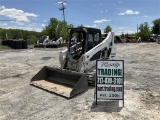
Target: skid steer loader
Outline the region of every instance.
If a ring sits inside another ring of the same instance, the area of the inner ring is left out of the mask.
[[[35,47],[33,48],[44,48],[47,44],[48,43],[50,42],[49,36],[42,36],[37,40],[37,44],[33,46]]]
[[[116,47],[114,43],[114,34],[113,32],[109,32],[107,36],[104,40],[102,40],[101,31],[101,30],[94,28],[80,27],[82,28],[72,28],[68,29],[68,34],[69,32],[70,37],[67,49],[61,52],[60,51],[59,57],[60,67],[58,68],[44,66],[31,80],[31,85],[33,85],[41,88],[55,93],[61,95],[65,97],[70,98],[77,94],[81,93],[88,90],[88,85],[95,85],[95,76],[96,60],[101,59],[112,59],[115,57],[116,53]],[[76,41],[72,41],[73,36],[75,39],[76,37]]]

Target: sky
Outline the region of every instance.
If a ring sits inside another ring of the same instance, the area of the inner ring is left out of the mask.
[[[72,24],[76,27],[82,24],[83,26],[90,27],[98,28],[103,32],[106,26],[110,26],[115,34],[119,35],[123,33],[133,33],[137,32],[137,28],[141,23],[148,22],[150,27],[153,27],[152,21],[156,19],[160,18],[160,0],[66,0],[64,4],[66,9],[64,10],[65,14],[65,19],[68,24]],[[0,0],[0,28],[25,29],[24,30],[38,31],[38,32],[42,31],[45,26],[49,23],[49,19],[54,17],[62,21],[63,19],[63,12],[58,9],[62,6],[58,3],[63,0]]]

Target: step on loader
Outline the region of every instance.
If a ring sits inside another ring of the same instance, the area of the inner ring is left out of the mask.
[[[103,41],[101,35],[101,30],[94,28],[80,27],[82,28],[70,28],[69,27],[68,32],[70,36],[67,49],[61,52],[60,51],[59,57],[60,67],[58,68],[50,67],[46,66],[41,69],[31,80],[31,85],[33,85],[52,92],[65,97],[70,98],[78,94],[88,90],[88,85],[95,85],[95,76],[96,60],[101,59],[112,59],[115,57],[116,53],[116,47],[114,43],[114,34],[113,32],[109,32],[107,36]]]

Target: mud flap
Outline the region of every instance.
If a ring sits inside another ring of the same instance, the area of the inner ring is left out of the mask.
[[[56,68],[52,67],[45,66],[31,79],[31,83],[30,84],[41,88],[52,92],[63,96],[69,98],[70,98],[76,95],[77,94],[81,93],[88,90],[88,86],[87,75],[83,73],[80,73],[63,69]]]

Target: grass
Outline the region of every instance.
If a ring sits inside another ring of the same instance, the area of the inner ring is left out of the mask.
[[[12,49],[10,47],[6,46],[0,45],[0,50]]]

